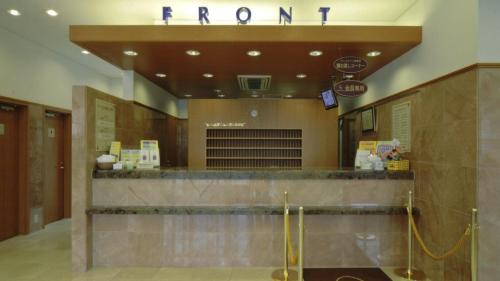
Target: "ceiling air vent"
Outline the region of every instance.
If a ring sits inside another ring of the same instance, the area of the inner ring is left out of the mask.
[[[260,91],[269,90],[271,82],[271,76],[269,75],[238,75],[237,77],[239,86],[241,90],[248,91]]]

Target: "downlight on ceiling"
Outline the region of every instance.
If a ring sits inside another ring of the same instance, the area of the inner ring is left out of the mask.
[[[287,98],[292,98],[293,96],[289,94],[288,94],[283,97]]]
[[[193,96],[190,94],[185,94],[184,97],[189,98]]]
[[[310,56],[317,57],[322,55],[323,53],[322,51],[318,50],[312,50],[314,51],[310,51],[309,54]]]
[[[52,9],[48,9],[47,11],[46,9],[46,12],[49,16],[54,17],[58,16],[58,12]]]
[[[160,78],[165,78],[167,75],[163,73],[156,73],[155,75]]]
[[[261,52],[258,50],[249,50],[247,53],[248,56],[256,57],[261,55]]]
[[[85,55],[86,55],[90,54],[90,52],[86,50],[82,50],[81,53]]]
[[[203,77],[208,78],[212,78],[215,76],[211,73],[205,73],[204,72]]]
[[[382,52],[374,50],[375,51],[368,52],[367,55],[369,57],[376,57],[382,54]]]
[[[138,54],[138,53],[132,50],[127,50],[123,52],[125,55],[130,56],[137,56]]]
[[[302,73],[300,73],[295,76],[299,79],[303,79],[307,77],[307,75]]]
[[[7,11],[10,15],[15,16],[20,16],[21,14],[18,10],[14,9],[11,9]]]
[[[199,56],[201,54],[198,50],[190,49],[192,50],[187,50],[186,53],[187,55],[192,56]]]

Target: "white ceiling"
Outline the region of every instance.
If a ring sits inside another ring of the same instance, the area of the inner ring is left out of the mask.
[[[303,0],[273,1],[270,5],[269,0],[213,0],[209,1],[163,0],[0,0],[0,26],[22,37],[52,50],[62,55],[110,77],[121,77],[120,70],[98,58],[91,55],[85,56],[81,54],[81,49],[68,40],[68,25],[144,25],[161,24],[162,6],[171,6],[173,10],[170,24],[198,24],[198,6],[208,6],[211,24],[235,24],[235,14],[238,7],[245,6],[252,10],[252,24],[262,24],[273,25],[278,24],[278,13],[280,5],[286,9],[293,7],[293,25],[319,25],[321,17],[318,11],[319,7],[331,7],[328,24],[385,25],[391,25],[418,0],[337,0],[325,1]],[[58,17],[49,17],[44,11],[48,9],[54,9],[60,13]],[[6,12],[10,9],[17,9],[23,14],[18,17],[13,17]]]

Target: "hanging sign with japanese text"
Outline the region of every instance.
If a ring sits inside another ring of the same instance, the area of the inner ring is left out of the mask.
[[[348,97],[356,97],[360,96],[365,93],[368,89],[368,87],[363,83],[359,81],[355,80],[346,80],[335,84],[334,87],[334,92],[339,95],[341,96]]]
[[[363,59],[358,57],[352,56],[347,56],[336,60],[334,63],[334,68],[339,71],[345,73],[357,73],[363,71],[367,66],[367,62]]]

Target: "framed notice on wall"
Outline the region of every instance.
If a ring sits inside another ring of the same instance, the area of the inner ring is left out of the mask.
[[[102,100],[96,99],[95,123],[96,133],[95,131],[96,145],[96,151],[103,152],[109,152],[111,144],[115,139],[115,127],[116,109],[115,104]]]
[[[400,140],[401,148],[401,152],[411,152],[411,103],[409,102],[399,104],[392,106],[392,138]]]
[[[361,112],[361,118],[362,128],[362,132],[373,132],[375,129],[375,119],[374,108],[372,107],[367,109],[366,109]]]

